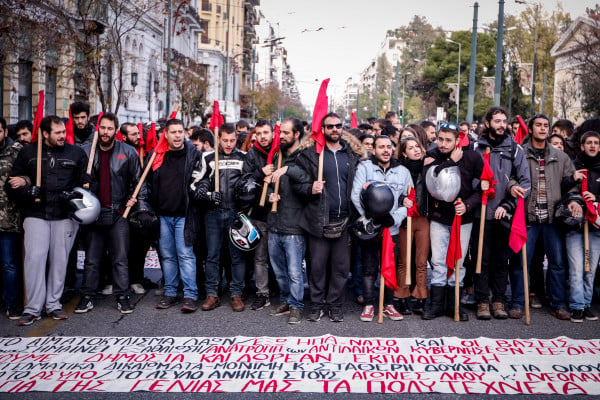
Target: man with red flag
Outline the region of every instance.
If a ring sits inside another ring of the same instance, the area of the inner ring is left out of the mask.
[[[490,149],[486,168],[488,177],[487,182],[482,182],[486,204],[486,216],[481,216],[481,209],[476,210],[476,217],[485,219],[481,260],[481,273],[474,275],[475,300],[477,304],[477,318],[481,320],[489,320],[493,317],[499,319],[505,319],[509,316],[505,310],[506,296],[510,261],[513,255],[508,246],[508,234],[507,215],[515,210],[515,200],[519,197],[526,196],[531,185],[529,169],[523,150],[512,138],[508,130],[508,113],[503,107],[493,106],[487,112],[484,119],[485,128],[475,146],[475,151],[485,156],[486,149]],[[478,243],[480,231],[480,220],[475,220],[472,236],[473,244]],[[478,259],[477,245],[473,245],[473,259]],[[490,289],[492,293],[492,308],[490,313]],[[489,176],[490,170],[493,177],[491,183]]]
[[[483,158],[467,146],[459,147],[460,139],[458,128],[452,124],[441,124],[437,138],[437,147],[427,151],[425,162],[426,183],[429,194],[429,208],[431,249],[432,253],[431,260],[432,272],[430,294],[430,300],[425,309],[421,319],[429,320],[441,316],[445,312],[450,316],[454,315],[455,293],[455,286],[463,284],[464,272],[463,260],[467,252],[475,211],[481,203],[481,192],[479,181],[483,167]],[[460,269],[459,282],[455,282],[455,274],[452,270],[456,264]],[[460,321],[467,321],[469,316],[460,306]],[[451,232],[453,226],[460,231],[460,240]],[[460,217],[460,229],[454,221],[456,216]],[[450,250],[461,250],[453,253]],[[447,257],[449,253],[454,257]]]
[[[412,179],[408,170],[392,157],[393,151],[393,145],[391,139],[383,134],[375,138],[374,145],[374,153],[370,159],[359,163],[354,179],[351,198],[354,205],[360,215],[373,218],[373,223],[388,228],[391,238],[396,245],[396,250],[403,244],[399,244],[399,227],[406,217],[407,213],[407,208],[399,205],[399,199],[407,195],[408,187],[413,185]],[[364,241],[360,242],[361,250],[362,280],[365,303],[360,319],[366,322],[372,321],[374,317],[376,297],[375,283],[379,270],[382,247],[382,237],[377,240]],[[379,204],[363,204],[360,193],[373,183],[384,183],[390,188],[393,195],[393,205],[390,211],[382,215],[370,215],[369,211],[375,206],[380,207],[382,202],[378,201]],[[386,265],[390,270],[384,269],[384,265],[381,266],[381,272],[384,276],[386,281],[386,287],[384,291],[384,305],[383,316],[395,320],[402,320],[403,316],[395,308],[393,304],[393,290],[397,289],[396,276],[396,263],[392,252],[391,265]],[[385,275],[391,272],[391,278]],[[388,282],[393,280],[393,284],[388,285]]]
[[[295,163],[304,171],[301,179],[295,178],[294,189],[306,202],[302,213],[298,216],[300,225],[307,233],[311,267],[309,279],[311,303],[311,308],[306,318],[310,321],[319,321],[323,314],[325,306],[329,306],[329,319],[334,322],[343,322],[342,306],[345,287],[350,267],[350,238],[347,224],[354,218],[355,213],[350,196],[356,168],[364,152],[362,145],[353,135],[342,133],[342,119],[337,113],[330,113],[319,119],[313,119],[313,140],[305,142]],[[314,109],[327,110],[327,99],[320,96]],[[319,176],[319,157],[323,157],[322,177]]]
[[[523,146],[524,151],[529,167],[531,183],[531,194],[526,200],[526,218],[528,223],[527,236],[527,263],[529,267],[535,248],[535,244],[539,237],[543,241],[548,263],[547,280],[551,296],[552,315],[561,320],[570,320],[570,315],[567,309],[566,267],[564,259],[563,237],[558,227],[554,222],[555,210],[562,198],[562,188],[569,190],[573,181],[582,179],[583,175],[575,169],[567,154],[556,149],[547,142],[550,127],[548,116],[541,114],[536,114],[529,121],[530,141]],[[524,292],[523,271],[521,267],[514,267],[511,272],[511,285],[513,297],[512,308],[509,312],[511,317],[519,318],[519,312],[524,306]],[[580,207],[574,203],[570,203],[569,208],[574,215],[581,212]]]
[[[270,177],[274,170],[272,159],[274,155],[279,149],[279,144],[274,142],[273,130],[270,123],[265,120],[257,120],[255,127],[256,141],[245,157],[243,167],[244,182],[249,192],[263,188],[265,177]],[[255,226],[260,232],[262,237],[254,253],[254,263],[253,267],[256,287],[256,297],[251,307],[252,310],[260,310],[270,305],[268,273],[268,241],[267,218],[270,211],[270,205],[259,206],[259,200],[257,195],[249,204],[240,204],[246,209],[251,209],[248,214]]]

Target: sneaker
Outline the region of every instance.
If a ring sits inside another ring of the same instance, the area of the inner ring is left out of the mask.
[[[176,297],[164,295],[156,306],[157,309],[167,309],[176,304],[177,304],[177,300]]]
[[[270,306],[270,300],[268,296],[262,295],[257,295],[257,296],[251,306],[251,310],[255,310],[256,311],[264,309],[266,307]]]
[[[282,303],[269,315],[277,316],[286,315],[286,314],[290,314],[290,308],[288,303]]]
[[[130,287],[133,293],[137,295],[144,295],[146,292],[144,288],[141,284],[137,283],[133,283],[135,284],[131,284]]]
[[[524,316],[524,312],[523,309],[517,306],[515,306],[510,309],[508,313],[509,318],[514,319],[520,319]]]
[[[470,293],[466,292],[465,293],[461,299],[461,304],[466,305],[475,305],[476,303],[474,296],[474,293]]]
[[[363,309],[363,310],[360,316],[360,320],[364,322],[370,322],[373,320],[374,316],[374,306],[370,305],[366,305]]]
[[[490,320],[491,318],[491,314],[489,308],[489,304],[487,303],[481,303],[477,305],[477,309],[476,316],[478,320]]]
[[[551,313],[554,316],[558,319],[561,320],[569,320],[571,317],[569,312],[564,308],[560,308],[556,309],[553,309]]]
[[[74,310],[74,313],[85,313],[93,309],[94,307],[93,300],[91,296],[82,296],[77,306]]]
[[[22,308],[16,305],[10,305],[6,311],[6,313],[7,317],[11,320],[17,320],[21,318],[22,316]]]
[[[383,316],[388,318],[394,321],[398,321],[403,320],[403,315],[397,311],[393,305],[389,304],[384,308],[383,312]]]
[[[541,300],[535,295],[530,295],[529,299],[530,307],[534,309],[541,309],[543,305],[542,304]]]
[[[54,310],[48,313],[48,316],[55,320],[64,320],[68,318],[67,314],[61,309],[56,309],[58,310]]]
[[[493,302],[492,305],[492,314],[495,319],[506,319],[508,318],[508,314],[505,310],[504,308],[504,304],[501,302]]]
[[[133,312],[134,311],[134,307],[130,304],[129,300],[129,296],[126,296],[122,295],[117,298],[117,307],[119,311],[123,314],[129,314]]]
[[[181,308],[181,312],[186,313],[190,313],[195,312],[198,308],[198,304],[197,300],[190,298],[184,298],[182,307]]]
[[[319,307],[313,307],[310,312],[307,316],[306,319],[309,321],[314,322],[318,322],[324,314],[323,310]]]
[[[584,319],[584,310],[572,310],[570,314],[570,321],[576,323],[582,323]]]
[[[100,293],[103,295],[109,296],[107,295],[112,295],[113,291],[113,286],[111,285],[106,285],[101,291]]]
[[[594,321],[598,320],[598,316],[597,316],[592,312],[590,307],[586,307],[588,308],[585,308],[583,314],[585,319],[589,321]]]
[[[300,324],[302,318],[301,311],[297,308],[291,308],[289,314],[288,320],[288,324],[292,324],[292,325],[296,324]]]
[[[42,318],[39,316],[35,316],[31,314],[23,314],[19,321],[18,325],[21,326],[27,326],[31,325],[35,322],[39,321]]]
[[[245,307],[243,302],[240,296],[234,296],[231,298],[231,302],[232,310],[235,312],[240,312],[244,311]]]
[[[207,297],[205,301],[202,305],[201,307],[203,311],[209,311],[214,309],[220,306],[220,300],[218,297],[214,296],[207,296]]]
[[[342,308],[330,308],[329,313],[329,318],[331,322],[343,322],[344,318],[343,317],[343,313],[341,309]]]

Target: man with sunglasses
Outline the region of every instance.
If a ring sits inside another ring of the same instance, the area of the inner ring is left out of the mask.
[[[306,204],[299,218],[299,226],[308,233],[308,246],[310,253],[310,272],[309,276],[310,294],[312,306],[306,318],[310,321],[319,321],[327,304],[329,308],[329,319],[334,322],[343,322],[342,306],[346,281],[350,267],[350,237],[348,231],[349,224],[356,213],[351,202],[352,185],[357,165],[364,152],[362,145],[352,134],[342,134],[342,125],[340,116],[335,113],[329,113],[323,118],[321,128],[325,139],[323,171],[323,180],[318,180],[319,155],[315,150],[314,140],[307,143],[295,161],[302,173],[297,177],[289,176],[293,181],[293,188],[301,197]]]
[[[427,153],[425,161],[425,174],[433,167],[433,176],[437,177],[447,168],[458,167],[460,178],[460,189],[455,201],[444,201],[437,198],[442,196],[432,194],[432,189],[428,183],[428,197],[430,224],[430,241],[434,244],[431,248],[432,254],[431,258],[432,272],[430,294],[430,300],[423,314],[421,319],[430,320],[445,314],[452,316],[455,302],[455,284],[462,285],[465,273],[463,262],[467,251],[474,218],[474,212],[481,203],[481,192],[479,181],[483,166],[483,158],[467,146],[459,147],[459,131],[455,124],[441,124],[437,139],[437,148],[430,149]],[[448,270],[446,258],[454,215],[461,215],[460,241],[461,251],[463,256],[458,263],[460,270],[459,278],[461,282],[455,283],[455,273],[447,277]],[[460,321],[468,321],[468,314],[460,307]]]

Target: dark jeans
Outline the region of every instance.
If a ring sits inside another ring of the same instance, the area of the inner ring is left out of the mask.
[[[361,255],[362,273],[363,291],[366,305],[375,305],[378,294],[375,288],[375,282],[380,271],[381,249],[382,243],[381,239],[376,241],[361,244]],[[388,305],[393,303],[393,291],[386,286],[384,289],[384,304]],[[395,244],[398,245],[397,240],[397,236],[395,236]]]
[[[0,232],[0,263],[2,271],[2,299],[6,307],[17,305],[22,306],[22,299],[20,299],[20,288],[22,287],[21,274],[20,249],[20,242],[21,234],[14,232]]]
[[[115,296],[128,294],[129,281],[128,257],[130,238],[128,221],[124,218],[119,218],[112,225],[104,226],[88,225],[85,230],[84,240],[86,253],[84,268],[84,276],[81,291],[84,295],[90,296],[94,295],[98,287],[101,269],[101,263],[103,254],[106,248],[112,265],[113,293]]]
[[[505,229],[497,222],[493,220],[486,220],[484,231],[484,240],[482,251],[481,274],[474,274],[475,301],[480,304],[489,303],[489,291],[492,290],[492,302],[506,302],[506,291],[508,282],[509,264],[509,260],[512,253],[508,246],[509,232]],[[473,225],[473,233],[472,238],[476,240],[472,247],[474,258],[474,266],[476,266],[480,223],[477,219]]]
[[[140,284],[143,282],[145,261],[147,253],[152,243],[147,238],[140,235],[130,235],[130,249],[128,257],[129,269],[129,284]]]
[[[311,262],[311,269],[309,277],[310,295],[313,307],[322,307],[327,304],[334,308],[341,308],[344,298],[344,291],[350,267],[350,236],[346,228],[340,238],[335,239],[319,238],[312,236],[308,238]]]

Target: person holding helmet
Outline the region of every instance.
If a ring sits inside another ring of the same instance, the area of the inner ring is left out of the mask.
[[[482,156],[467,147],[459,147],[459,132],[457,126],[452,124],[441,124],[436,140],[438,146],[428,151],[424,162],[429,205],[430,233],[432,255],[431,260],[432,272],[430,294],[430,300],[423,313],[422,319],[430,320],[447,313],[452,316],[455,300],[455,284],[462,285],[465,271],[463,265],[464,256],[466,255],[471,233],[474,211],[480,205],[482,192],[479,183],[483,165]],[[460,274],[460,282],[455,282],[455,274],[447,277],[448,268],[446,264],[446,257],[454,215],[461,215],[460,241],[462,256],[459,262]],[[468,314],[460,307],[460,321],[468,321]]]
[[[406,219],[407,211],[406,207],[399,205],[399,199],[407,194],[408,187],[413,185],[409,171],[393,157],[393,144],[391,138],[385,135],[375,136],[374,145],[374,153],[370,159],[361,162],[358,166],[354,180],[351,198],[354,205],[361,216],[371,219],[377,225],[390,228],[390,233],[395,243],[396,254],[400,245],[398,237],[400,224]],[[380,265],[381,238],[377,237],[373,240],[361,242],[361,256],[363,288],[365,300],[365,304],[360,319],[366,322],[372,321],[374,317],[376,296],[375,283]],[[383,316],[395,320],[402,320],[403,316],[393,306],[393,291],[386,286],[384,293],[384,305]]]
[[[24,278],[27,303],[18,325],[25,326],[30,325],[39,320],[43,309],[54,319],[63,320],[67,318],[60,301],[64,286],[67,260],[78,229],[78,223],[69,218],[68,200],[82,196],[73,189],[91,181],[85,170],[87,165],[87,156],[81,148],[65,143],[66,131],[64,122],[58,116],[48,116],[43,118],[40,125],[42,136],[37,140],[42,140],[41,179],[41,186],[36,186],[36,171],[37,143],[25,146],[17,156],[5,187],[9,195],[15,199],[22,208],[24,219],[23,225],[25,258],[24,263]],[[45,274],[47,262],[50,267]]]
[[[119,126],[117,117],[111,113],[104,113],[98,122],[98,143],[94,153],[91,175],[93,180],[89,190],[98,196],[101,208],[100,215],[95,222],[83,228],[85,255],[84,270],[80,302],[73,312],[86,313],[94,308],[94,296],[99,285],[102,255],[107,251],[112,265],[112,277],[113,293],[116,298],[118,310],[124,315],[134,311],[129,299],[129,269],[128,258],[130,238],[129,223],[122,215],[126,207],[132,207],[139,199],[141,207],[148,209],[146,202],[146,188],[144,184],[137,197],[132,200],[131,196],[141,175],[141,167],[138,155],[134,148],[114,139]],[[91,144],[87,144],[82,147],[89,156],[91,152]],[[147,217],[138,216],[142,220]]]

